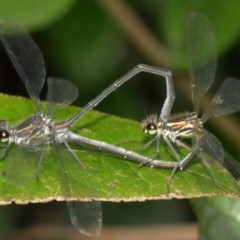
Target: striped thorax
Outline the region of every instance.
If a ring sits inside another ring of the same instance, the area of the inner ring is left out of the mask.
[[[171,117],[166,123],[158,119],[157,115],[149,115],[143,124],[143,131],[148,134],[153,135],[162,135],[169,138],[174,142],[176,138],[190,138],[195,134],[202,135],[202,130],[203,128],[201,120],[198,118],[196,113],[192,112]]]

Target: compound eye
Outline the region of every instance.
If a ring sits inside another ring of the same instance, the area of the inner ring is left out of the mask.
[[[3,142],[7,142],[9,138],[9,132],[6,130],[1,130],[0,133],[0,141]]]
[[[154,123],[151,123],[147,124],[144,130],[144,132],[149,134],[152,135],[156,134],[157,130],[157,125]]]

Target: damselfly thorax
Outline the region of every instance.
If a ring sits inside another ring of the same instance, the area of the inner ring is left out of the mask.
[[[8,122],[4,120],[0,120],[0,141],[3,142],[14,143],[18,145],[25,146],[33,146],[38,145],[43,142],[50,142],[50,127],[52,119],[46,116],[44,116],[41,112],[37,112],[39,113],[34,114],[18,125],[14,127],[10,128],[9,129]]]
[[[149,115],[143,124],[143,131],[148,134],[150,135],[154,135],[163,136],[164,138],[168,138],[173,142],[175,142],[177,138],[190,138],[196,135],[201,138],[203,131],[203,127],[201,119],[199,119],[196,112],[192,112],[190,113],[180,114],[169,118],[169,119],[166,123],[160,120],[157,115]]]

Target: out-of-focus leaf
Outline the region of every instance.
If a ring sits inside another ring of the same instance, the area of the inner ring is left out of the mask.
[[[114,27],[113,23],[100,7],[93,1],[82,1],[76,4],[75,8],[64,18],[47,31],[45,32],[44,37],[46,52],[52,53],[47,57],[53,63],[52,67],[61,77],[67,73],[67,78],[72,79],[81,83],[81,87],[88,93],[90,88],[101,86],[108,76],[112,74],[122,58],[121,57],[122,52],[121,41],[118,34],[118,29]]]
[[[240,239],[240,200],[224,197],[215,197],[213,198],[205,198],[195,199],[191,201],[193,205],[199,221],[200,239],[203,240],[209,240],[216,239],[223,240],[227,239],[231,240]]]
[[[168,1],[159,1],[159,12],[160,32],[163,38],[171,56],[170,61],[167,65],[175,66],[179,68],[183,68],[187,69],[186,53],[185,28],[185,23],[188,15],[194,12],[198,12],[203,14],[208,17],[213,27],[214,32],[216,36],[216,42],[218,53],[220,54],[225,51],[236,41],[238,36],[239,36],[240,22],[239,14],[240,2],[236,2],[235,0],[231,0],[225,3],[221,4],[216,0],[210,1],[212,2],[201,0],[203,1],[177,1],[172,0]]]
[[[10,19],[22,24],[26,27],[31,29],[35,29],[44,27],[50,24],[66,14],[76,1],[77,0],[50,0],[52,1],[44,0],[20,0],[22,1],[14,0],[1,0],[0,5],[0,19]]]

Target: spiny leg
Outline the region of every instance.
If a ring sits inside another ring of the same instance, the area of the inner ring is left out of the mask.
[[[86,166],[82,163],[78,157],[74,152],[67,142],[64,142],[64,146],[65,145],[67,149],[73,157],[73,158],[82,169],[87,170],[88,170]]]

